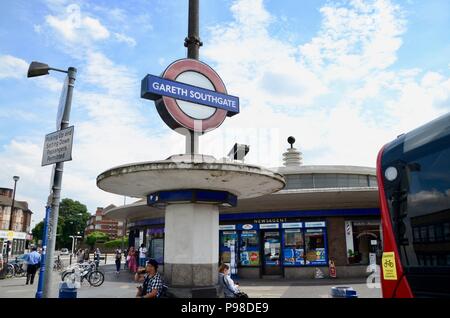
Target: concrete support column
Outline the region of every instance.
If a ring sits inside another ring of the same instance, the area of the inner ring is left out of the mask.
[[[196,297],[188,292],[200,287],[207,287],[216,288],[218,281],[218,259],[219,237],[219,211],[217,205],[201,204],[170,204],[166,207],[165,224],[164,271],[164,280],[172,287],[184,289],[188,293],[183,295],[185,297]]]

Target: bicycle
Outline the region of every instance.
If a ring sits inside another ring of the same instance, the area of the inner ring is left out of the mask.
[[[56,258],[53,267],[54,272],[55,271],[62,271],[64,268],[64,266],[62,262],[59,258]]]
[[[7,265],[5,276],[6,278],[10,278],[14,276],[15,272],[15,269],[13,264],[9,263]]]
[[[25,263],[13,263],[14,269],[14,276],[17,277],[22,277],[26,276],[27,272],[26,271],[23,267],[23,264]]]
[[[104,280],[104,274],[96,269],[95,263],[91,262],[86,262],[88,263],[83,263],[74,265],[70,270],[65,272],[62,276],[62,281],[74,284],[76,280],[78,275],[80,276],[80,283],[82,283],[86,278],[90,285],[94,287],[98,287],[103,284]]]
[[[5,277],[7,278],[18,277],[22,277],[26,276],[26,271],[23,267],[23,263],[11,262],[12,263],[8,263],[7,266]]]

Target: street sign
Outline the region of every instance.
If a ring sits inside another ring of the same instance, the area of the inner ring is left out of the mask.
[[[202,133],[212,130],[220,126],[227,116],[232,116],[239,113],[239,98],[228,94],[222,80],[216,72],[208,65],[199,61],[190,58],[178,60],[169,65],[160,77],[148,74],[141,82],[141,97],[155,101],[156,107],[160,116],[169,127],[175,130],[178,128],[185,128],[191,131]]]
[[[68,88],[69,82],[69,78],[67,75],[63,85],[62,92],[60,97],[57,115],[56,122],[56,129],[59,130],[61,129],[62,118],[63,118],[66,100],[67,98]]]
[[[67,128],[46,135],[44,144],[42,162],[41,166],[44,166],[56,163],[61,162],[72,160],[72,147],[73,141],[74,125]]]

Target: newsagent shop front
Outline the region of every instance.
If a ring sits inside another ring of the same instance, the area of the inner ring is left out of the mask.
[[[339,277],[362,277],[367,275],[367,269],[371,261],[371,255],[375,255],[377,264],[379,264],[381,252],[381,227],[378,208],[360,208],[353,209],[311,210],[221,214],[219,229],[219,263],[226,263],[230,265],[232,274],[242,278],[263,278],[277,276],[289,279],[313,278],[317,267],[327,276],[330,259],[335,262]],[[149,257],[156,259],[164,267],[164,218],[139,220],[129,223],[129,244],[138,248],[143,242],[149,250]]]
[[[328,265],[326,222],[287,222],[220,225],[220,263],[230,263],[233,273],[243,276],[252,277],[263,277],[267,275],[276,275],[285,276],[285,271],[291,268],[314,266],[324,266]]]

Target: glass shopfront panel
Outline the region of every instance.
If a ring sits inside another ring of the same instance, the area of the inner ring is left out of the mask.
[[[160,264],[162,264],[164,261],[164,239],[162,238],[151,239],[150,250],[150,257],[154,259]]]
[[[285,266],[297,266],[304,265],[304,243],[303,234],[301,229],[285,229],[284,232],[284,258],[283,262]]]
[[[236,248],[237,238],[237,232],[235,231],[221,231],[220,234],[220,242],[219,253],[220,261],[219,259],[220,264],[224,263],[231,264],[231,258],[232,250],[231,252],[232,247]]]
[[[250,230],[246,231],[242,231],[240,236],[239,249],[239,266],[259,266],[261,262],[260,261],[260,246],[259,233],[255,230]]]
[[[264,266],[279,266],[280,264],[281,241],[280,231],[266,231],[263,233],[264,255]]]
[[[305,258],[306,260],[305,265],[327,265],[327,258],[325,246],[325,234],[324,229],[316,229],[306,229],[305,234],[305,245],[306,249]]]

